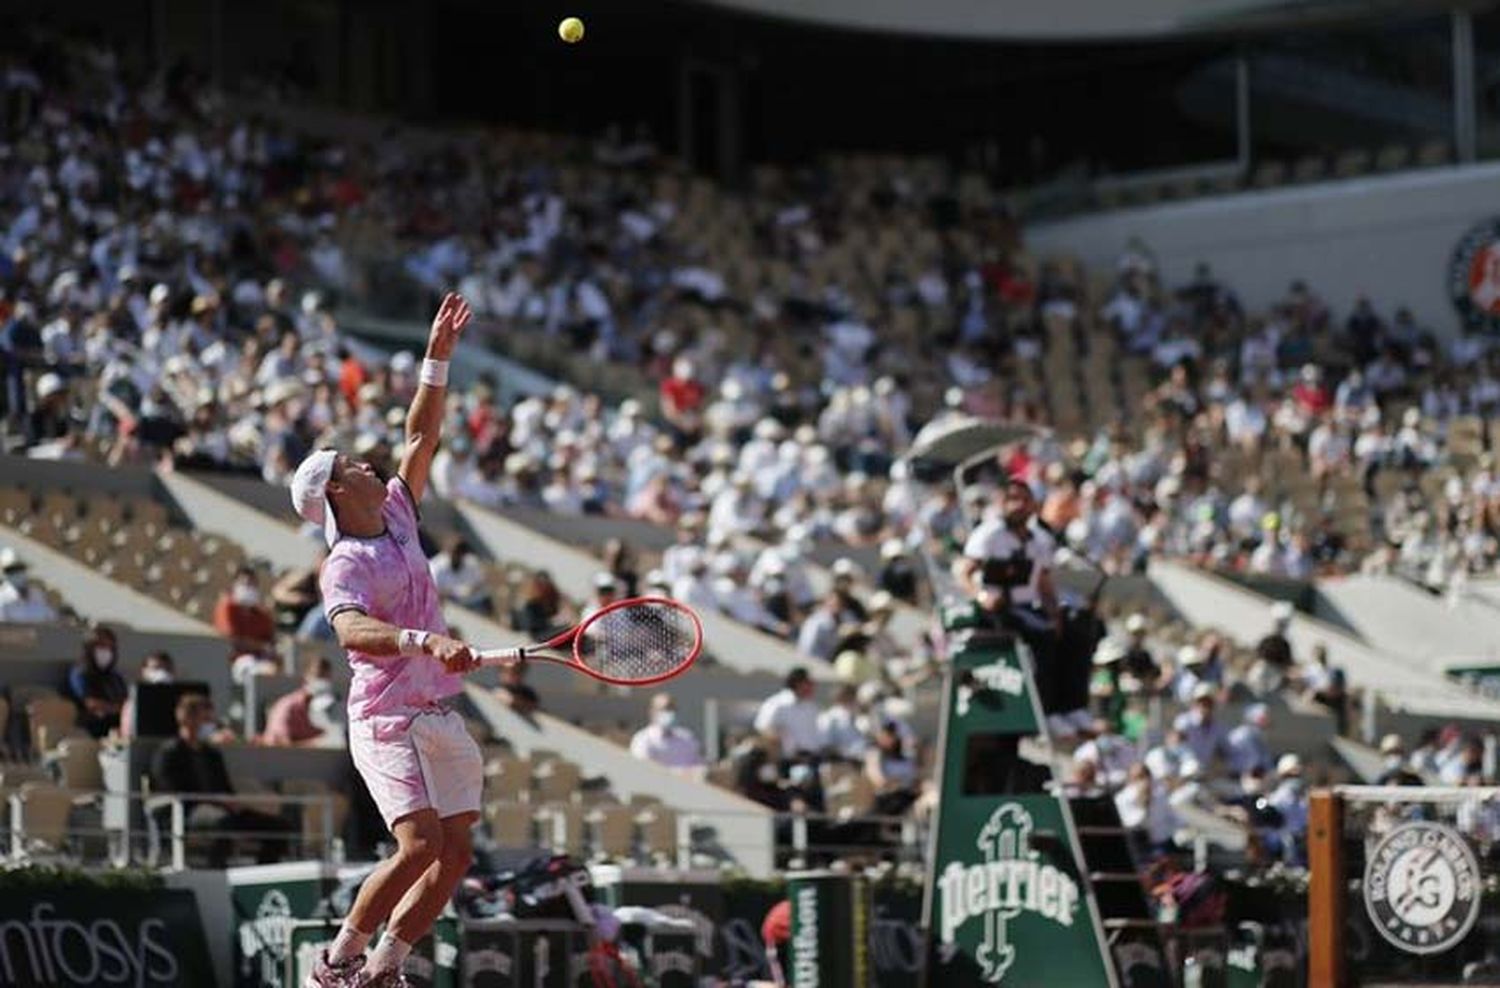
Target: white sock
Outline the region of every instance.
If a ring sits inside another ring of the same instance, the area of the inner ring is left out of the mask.
[[[371,934],[361,932],[345,922],[341,928],[329,950],[329,957],[331,962],[338,963],[344,962],[354,957],[362,955],[371,938]]]
[[[412,946],[388,934],[383,936],[376,948],[371,954],[364,968],[364,973],[372,975],[390,971],[399,971],[412,950]]]

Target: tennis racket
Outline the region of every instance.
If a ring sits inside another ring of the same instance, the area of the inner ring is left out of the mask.
[[[692,609],[672,599],[660,597],[638,597],[612,603],[593,614],[577,626],[545,642],[523,647],[480,651],[477,656],[482,666],[502,666],[525,660],[547,661],[566,666],[609,684],[627,686],[644,686],[672,679],[688,669],[701,653],[703,642],[701,622]]]

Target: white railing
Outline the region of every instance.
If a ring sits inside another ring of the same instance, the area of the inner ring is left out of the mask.
[[[87,860],[88,853],[68,853],[67,847],[84,847],[89,840],[102,840],[107,846],[106,859],[117,867],[137,861],[134,844],[138,835],[145,841],[138,861],[152,867],[187,868],[188,842],[228,840],[285,841],[290,852],[298,844],[304,855],[330,861],[339,857],[343,841],[333,830],[337,793],[297,795],[274,793],[160,793],[47,789],[34,794],[41,798],[66,798],[71,803],[62,826],[45,826],[34,832],[28,826],[27,800],[32,794],[22,791],[9,794],[9,857],[13,863],[53,854]],[[312,808],[318,812],[318,833],[310,836],[301,820],[286,819],[287,831],[245,831],[189,826],[189,804],[231,802],[252,807],[259,803],[273,817],[285,806],[298,806],[304,815]],[[106,805],[118,811],[119,823],[81,824],[73,822],[74,811],[102,811]],[[165,832],[157,815],[166,815]],[[138,832],[136,806],[143,825]]]

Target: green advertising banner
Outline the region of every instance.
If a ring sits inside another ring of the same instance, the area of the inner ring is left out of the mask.
[[[943,713],[940,795],[924,908],[929,948],[928,985],[1065,985],[1086,988],[1116,985],[1096,911],[1080,867],[1076,833],[1065,803],[1042,789],[1048,773],[1020,756],[1021,742],[1039,733],[1042,720],[1028,661],[1008,635],[972,630],[954,635]]]
[[[214,985],[215,977],[195,897],[191,891],[167,889],[138,890],[65,888],[50,890],[43,885],[0,895],[0,984],[17,988],[117,984],[143,988],[166,988],[184,985]]]

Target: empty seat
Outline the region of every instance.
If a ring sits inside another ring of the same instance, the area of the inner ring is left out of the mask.
[[[640,812],[635,819],[640,828],[644,853],[659,863],[672,865],[676,863],[678,848],[678,821],[676,812],[664,806],[658,806]]]
[[[99,756],[100,746],[98,741],[90,737],[70,736],[59,741],[52,759],[61,785],[65,788],[80,792],[95,792],[105,788]]]
[[[31,782],[22,785],[19,792],[20,810],[20,831],[24,836],[23,849],[28,852],[58,852],[64,849],[68,824],[73,805],[72,795],[68,791],[46,783]]]
[[[529,801],[533,779],[533,765],[531,760],[501,755],[488,759],[485,769],[485,793],[488,798],[510,801]]]
[[[535,769],[534,774],[538,799],[544,803],[560,803],[573,802],[577,796],[582,775],[581,770],[577,764],[561,759],[554,759]]]
[[[30,730],[30,739],[33,755],[38,755],[49,750],[75,730],[77,721],[77,709],[74,702],[54,694],[50,696],[39,696],[27,702],[26,707]]]
[[[501,847],[530,847],[536,844],[534,811],[530,805],[505,801],[494,801],[485,804],[483,814],[490,837]]]
[[[636,811],[629,807],[616,805],[597,808],[591,811],[586,818],[592,832],[591,843],[596,857],[621,859],[633,857]]]
[[[584,848],[584,812],[580,807],[568,804],[558,803],[545,806],[536,814],[542,828],[541,836],[543,841],[555,852],[580,855]]]

